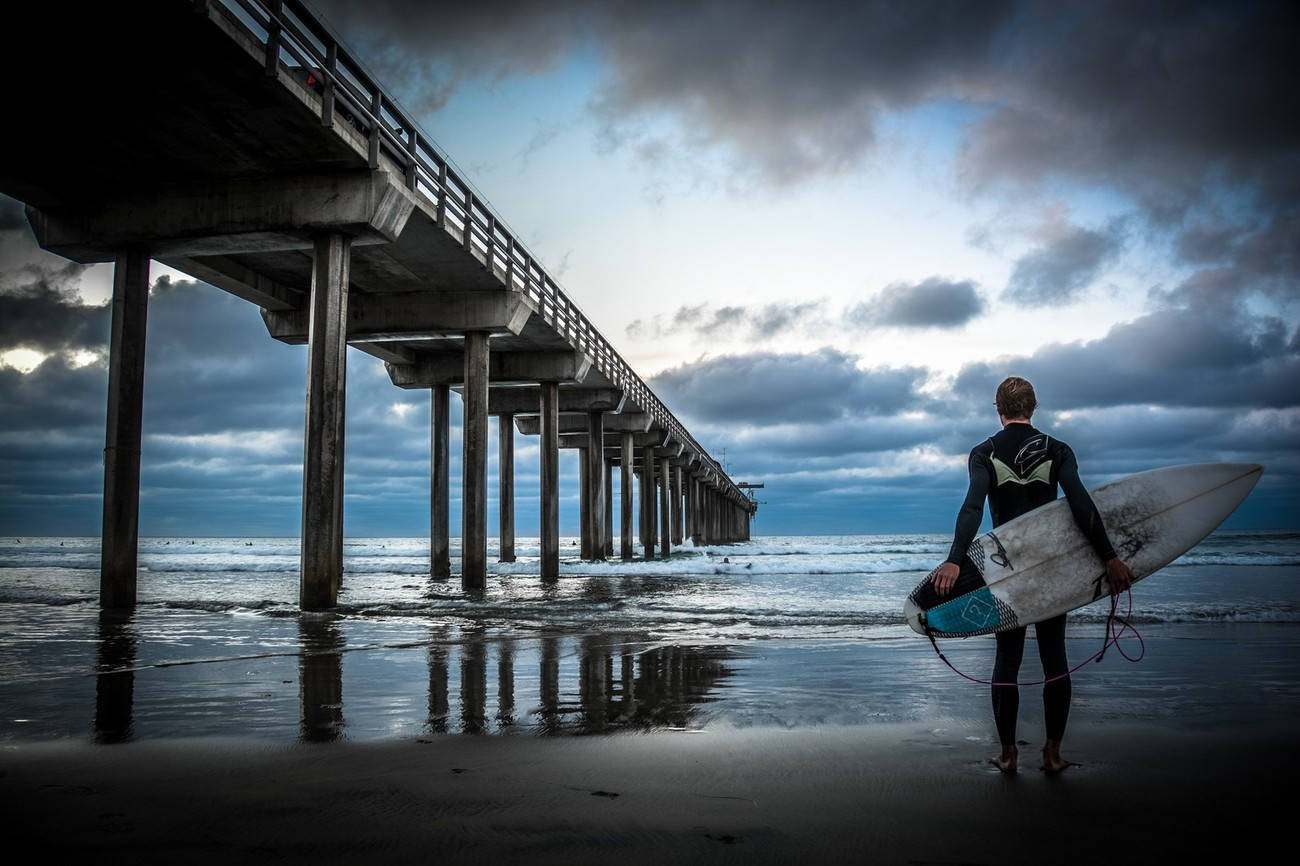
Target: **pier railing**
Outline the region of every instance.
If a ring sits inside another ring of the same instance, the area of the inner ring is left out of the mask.
[[[503,274],[506,286],[527,296],[547,325],[585,355],[603,375],[653,418],[671,437],[699,454],[704,467],[713,469],[731,497],[740,502],[748,499],[568,296],[474,188],[448,162],[414,120],[301,0],[191,0],[201,13],[216,6],[262,46],[268,76],[277,76],[281,70],[298,73],[304,84],[319,94],[322,126],[333,127],[335,116],[343,118],[367,141],[370,168],[378,168],[384,159],[402,172],[407,188],[432,204],[440,228],[457,232],[466,251],[481,259],[492,274]]]

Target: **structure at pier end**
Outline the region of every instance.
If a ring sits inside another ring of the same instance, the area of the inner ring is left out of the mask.
[[[329,609],[337,600],[342,575],[345,366],[347,345],[383,360],[395,386],[431,392],[431,575],[450,577],[448,411],[452,390],[463,399],[462,585],[477,590],[486,584],[488,418],[499,417],[501,559],[514,559],[514,433],[541,436],[541,578],[559,576],[558,450],[580,450],[582,556],[596,561],[614,555],[612,474],[621,473],[619,556],[635,557],[634,513],[643,557],[668,556],[673,545],[745,540],[757,505],[698,443],[400,107],[308,7],[297,0],[162,0],[144,4],[37,5],[22,12],[28,32],[56,33],[60,51],[94,76],[40,76],[50,49],[40,40],[16,40],[0,59],[10,80],[27,82],[11,98],[9,111],[29,131],[0,141],[0,191],[23,202],[40,246],[77,262],[115,262],[105,458],[101,603],[106,608],[134,606],[144,363],[150,260],[156,260],[258,305],[271,338],[308,348],[300,587],[302,610]],[[184,64],[165,63],[141,45],[184,44]]]

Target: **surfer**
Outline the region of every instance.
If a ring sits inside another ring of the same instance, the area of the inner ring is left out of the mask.
[[[941,597],[951,591],[960,573],[960,565],[982,521],[986,497],[994,528],[1057,498],[1058,484],[1064,492],[1075,520],[1105,566],[1106,576],[1112,594],[1126,590],[1133,580],[1128,565],[1116,555],[1096,507],[1080,479],[1075,455],[1068,445],[1035,429],[1030,421],[1037,404],[1033,386],[1021,377],[1008,377],[999,386],[994,400],[1003,429],[971,450],[968,463],[969,488],[957,518],[954,540],[947,559],[932,575],[935,592]],[[1046,736],[1042,769],[1057,773],[1068,765],[1059,752],[1069,712],[1071,689],[1065,646],[1065,613],[1033,625],[1046,684],[1043,691]],[[996,633],[997,648],[992,681],[992,706],[1002,751],[990,761],[1004,772],[1015,772],[1018,762],[1016,731],[1019,696],[1016,681],[1023,655],[1026,626]]]

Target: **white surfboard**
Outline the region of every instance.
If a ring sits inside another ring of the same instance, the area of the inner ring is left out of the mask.
[[[908,597],[903,610],[909,625],[918,633],[952,637],[986,634],[1041,621],[1091,603],[1110,594],[1102,563],[1076,524],[1064,497],[1015,519],[975,539],[968,550],[957,585],[949,595],[937,600],[926,578]],[[1174,466],[1131,475],[1090,490],[1117,553],[1129,564],[1137,581],[1162,568],[1205,538],[1245,499],[1263,473],[1261,464],[1217,464]]]

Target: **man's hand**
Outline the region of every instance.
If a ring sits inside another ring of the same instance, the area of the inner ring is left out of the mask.
[[[957,580],[960,570],[956,563],[946,562],[932,573],[931,580],[937,594],[942,597],[949,593]]]
[[[1106,561],[1106,578],[1113,594],[1118,594],[1130,588],[1133,581],[1133,575],[1129,566],[1121,558],[1116,557]]]

